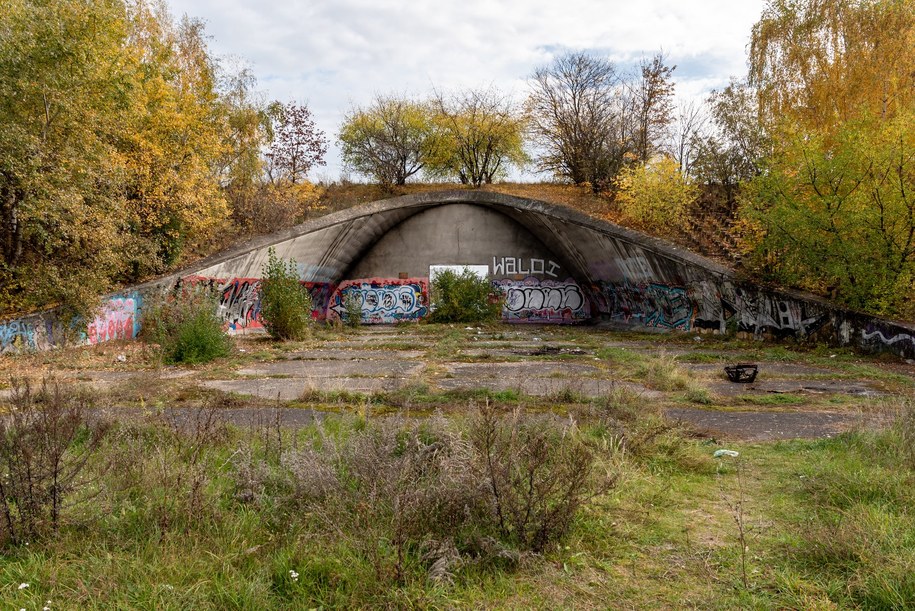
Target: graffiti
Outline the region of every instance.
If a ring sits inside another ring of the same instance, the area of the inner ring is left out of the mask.
[[[821,311],[815,305],[795,300],[781,299],[773,295],[725,283],[722,285],[721,306],[726,326],[730,326],[741,332],[752,333],[758,337],[769,334],[779,337],[808,337],[817,332],[829,319],[829,313]]]
[[[425,279],[380,279],[374,278],[347,281],[342,283],[331,296],[327,312],[328,317],[335,317],[342,319],[345,313],[344,300],[352,297],[358,299],[362,310],[362,323],[367,324],[383,324],[423,318],[428,313],[427,300],[429,282]]]
[[[138,335],[140,328],[139,311],[142,301],[141,294],[134,292],[127,295],[115,296],[108,299],[94,318],[88,322],[84,319],[77,319],[65,322],[55,316],[53,311],[37,314],[21,319],[0,323],[0,354],[47,350],[64,345],[69,341],[75,340],[79,343],[96,344],[119,339],[133,339]]]
[[[493,262],[491,270],[491,276],[516,275],[547,275],[553,277],[558,277],[556,271],[560,269],[560,265],[551,260],[537,259],[535,258],[527,259],[511,257],[493,257]],[[527,261],[527,266],[525,269],[525,261]]]
[[[711,330],[726,333],[727,323],[736,313],[732,305],[723,300],[716,284],[707,279],[689,287],[687,291],[689,297],[695,307],[696,312],[692,324],[693,328]]]
[[[260,317],[260,278],[241,278],[223,279],[199,276],[188,276],[178,280],[174,289],[179,290],[185,285],[197,287],[205,287],[215,290],[219,295],[218,313],[225,322],[225,330],[232,334],[242,332],[248,329],[258,329],[263,327]],[[299,281],[309,293],[313,304],[311,314],[313,320],[324,320],[327,306],[334,288],[333,284],[322,282]]]
[[[915,336],[907,333],[893,333],[893,331],[887,330],[888,335],[884,334],[882,330],[875,328],[875,325],[871,324],[864,330],[862,330],[862,339],[864,343],[878,341],[885,346],[891,346],[903,342],[909,342],[910,346],[915,346]]]
[[[694,305],[684,288],[674,287],[659,283],[645,283],[634,285],[627,282],[621,283],[603,283],[600,287],[596,287],[599,296],[595,300],[601,312],[611,317],[628,323],[639,324],[649,327],[685,330],[690,330],[695,311]]]
[[[20,320],[13,320],[0,325],[0,354],[20,352],[24,350],[32,350],[36,349],[35,342],[35,330],[34,325],[28,322]]]
[[[579,285],[572,278],[564,281],[540,280],[533,277],[529,277],[522,281],[516,281],[508,279],[493,281],[493,287],[505,296],[502,314],[503,320],[511,322],[564,323],[580,321],[590,318],[590,307]]]
[[[259,292],[260,280],[255,278],[234,278],[220,286],[220,292],[219,313],[225,322],[227,330],[231,332],[238,332],[246,329],[261,328],[262,324],[260,320],[260,297]]]
[[[88,323],[85,333],[87,342],[92,345],[108,341],[120,339],[132,339],[137,336],[139,329],[138,307],[142,300],[138,292],[124,297],[116,297],[108,300],[96,317]]]
[[[312,301],[312,310],[311,314],[313,320],[325,320],[328,305],[335,288],[333,284],[325,282],[302,282],[308,291]]]

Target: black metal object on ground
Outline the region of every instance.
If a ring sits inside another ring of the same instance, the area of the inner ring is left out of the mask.
[[[758,367],[756,364],[748,363],[739,363],[735,365],[725,366],[725,371],[729,380],[736,383],[752,383],[756,379],[758,372]]]

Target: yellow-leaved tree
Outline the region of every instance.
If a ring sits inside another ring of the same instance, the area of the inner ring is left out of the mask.
[[[0,15],[0,312],[63,305],[75,313],[90,314],[99,297],[117,283],[132,281],[176,263],[182,254],[211,238],[227,214],[221,181],[232,144],[229,107],[219,90],[217,67],[204,42],[202,24],[186,19],[176,25],[160,2],[154,6],[145,0],[6,0]],[[248,155],[260,146],[248,143]]]
[[[624,168],[619,174],[616,180],[616,201],[619,206],[623,219],[634,226],[657,233],[668,233],[683,228],[691,205],[698,196],[698,189],[680,171],[680,164],[670,156],[658,156],[643,164],[633,164]]]
[[[219,184],[218,170],[229,136],[228,121],[216,89],[215,67],[205,45],[202,23],[186,18],[176,25],[161,4],[153,6],[143,0],[131,4],[129,50],[133,77],[130,113],[119,147],[125,168],[126,204],[135,238],[130,272],[134,280],[151,271],[159,271],[177,262],[183,251],[206,239],[227,216],[228,208]]]
[[[507,174],[510,166],[522,167],[528,160],[523,147],[524,117],[516,108],[510,98],[494,89],[481,90],[471,90],[448,97],[438,94],[432,104],[434,115],[432,121],[435,136],[427,167],[430,175],[448,178],[456,177],[461,183],[476,186],[491,183]]]
[[[885,315],[915,316],[915,180],[915,5],[912,0],[771,0],[753,31],[750,58],[750,79],[757,91],[761,116],[771,135],[771,152],[762,162],[762,171],[746,186],[741,205],[743,220],[752,228],[753,246],[746,263],[769,279],[826,294],[847,305]]]

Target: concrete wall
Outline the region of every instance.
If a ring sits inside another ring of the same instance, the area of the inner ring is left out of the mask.
[[[143,297],[140,291],[128,291],[123,293],[107,297],[95,318],[66,324],[61,321],[54,311],[44,312],[0,323],[0,354],[47,350],[73,344],[88,344],[92,345],[116,339],[134,339],[139,332]]]
[[[503,275],[506,258],[519,261],[528,274],[544,278],[547,270],[555,274],[562,274],[558,257],[521,224],[502,213],[482,206],[459,203],[428,208],[418,213],[394,227],[378,240],[346,274],[356,278],[377,276],[396,277],[401,273],[416,277],[428,276],[430,265],[485,265],[492,268],[500,265]],[[509,275],[518,275],[517,265],[511,261],[512,270]],[[536,261],[536,273],[531,273],[532,261]]]
[[[339,316],[345,294],[359,295],[366,323],[421,319],[428,311],[428,267],[432,264],[488,264],[494,288],[505,295],[504,319],[511,322],[579,322],[592,319],[626,327],[710,333],[743,333],[758,337],[810,339],[915,357],[915,326],[884,320],[839,308],[819,298],[797,292],[764,289],[739,278],[731,270],[665,242],[559,206],[490,192],[458,190],[426,193],[385,200],[346,210],[242,245],[174,275],[135,288],[138,298],[145,291],[170,289],[183,280],[209,283],[222,292],[221,310],[230,331],[239,332],[258,327],[257,280],[271,246],[280,257],[298,261],[300,277],[314,297],[316,319]],[[24,319],[0,325],[0,350],[44,347],[40,328]],[[95,324],[96,339],[112,336],[105,324]],[[90,325],[85,326],[84,341],[90,342]]]

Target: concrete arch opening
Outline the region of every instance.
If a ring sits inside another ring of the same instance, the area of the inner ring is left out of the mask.
[[[403,196],[351,208],[250,243],[188,271],[184,275],[220,283],[226,324],[238,331],[257,324],[256,292],[252,289],[270,246],[282,257],[297,260],[302,281],[311,291],[316,305],[314,318],[334,318],[342,311],[342,297],[350,291],[363,294],[364,323],[385,323],[420,319],[428,314],[428,270],[431,265],[487,265],[494,288],[505,294],[504,320],[510,322],[575,323],[589,321],[607,322],[624,327],[819,339],[841,345],[856,343],[871,349],[889,349],[899,353],[915,354],[915,331],[910,326],[851,312],[807,294],[762,288],[737,276],[732,270],[674,245],[558,205],[486,191],[454,190]]]

